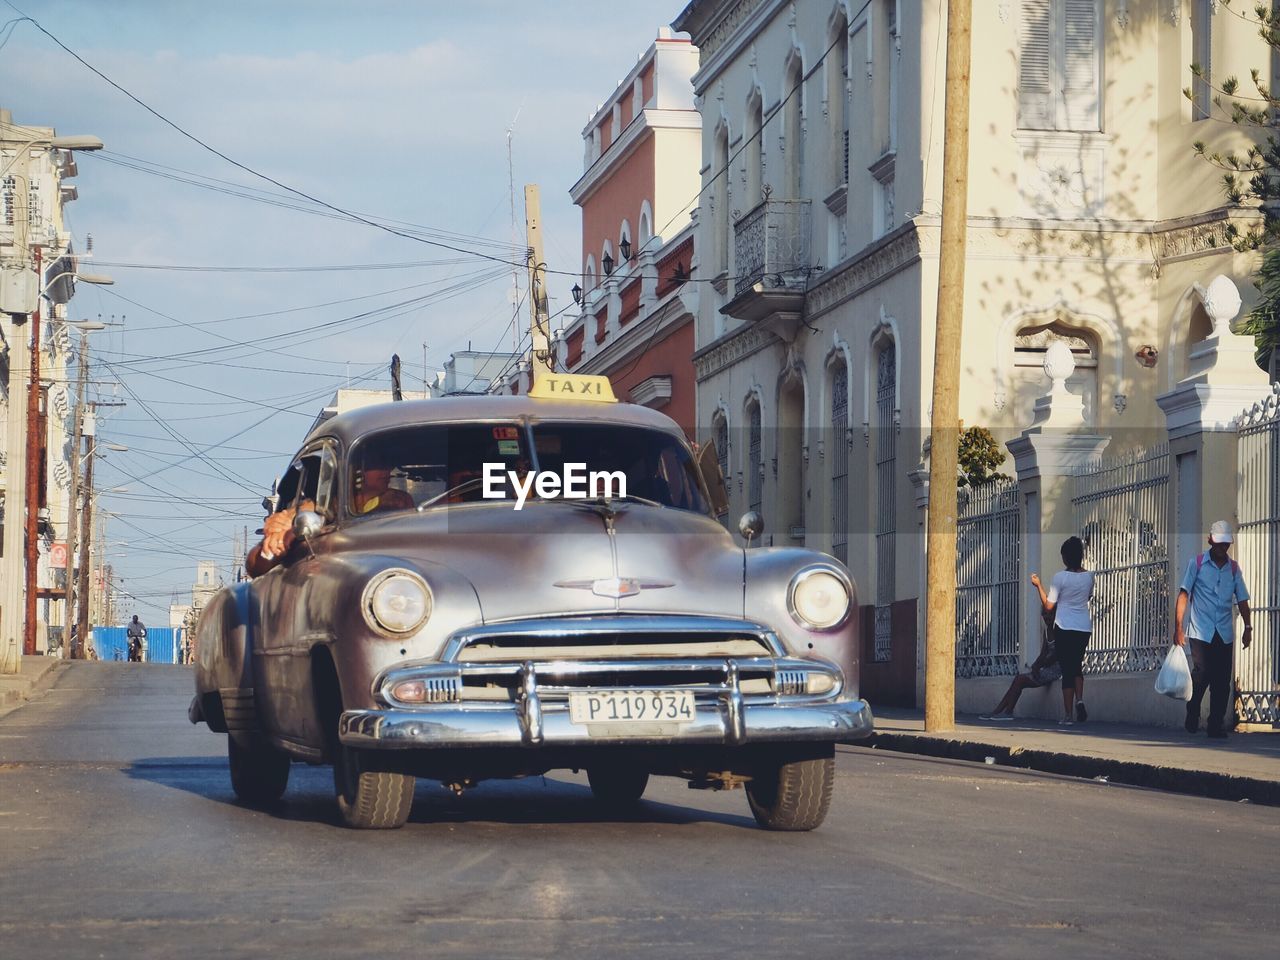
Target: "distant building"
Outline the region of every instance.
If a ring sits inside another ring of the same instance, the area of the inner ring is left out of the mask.
[[[694,102],[691,78],[697,68],[697,49],[665,28],[591,117],[584,130],[584,172],[569,192],[582,211],[582,273],[578,286],[579,312],[553,342],[557,369],[608,376],[619,399],[654,407],[675,419],[692,439],[695,426],[694,321],[699,309],[697,284],[688,283],[696,257],[692,213],[700,187],[701,119]],[[527,361],[505,377],[504,392],[526,392],[530,386]]]
[[[380,390],[349,388],[342,388],[337,391],[320,412],[309,429],[313,429],[338,414],[368,406],[393,401],[391,390]]]
[[[488,392],[493,382],[516,367],[516,354],[508,352],[475,351],[469,349],[451,354],[442,371],[431,386],[432,397],[440,397],[458,393],[472,393],[483,394]]]

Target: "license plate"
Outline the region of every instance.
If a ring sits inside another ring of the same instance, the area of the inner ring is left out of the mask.
[[[613,691],[574,692],[569,694],[570,718],[573,723],[582,724],[670,723],[678,724],[691,723],[694,719],[694,700],[692,691],[652,690],[619,690]]]

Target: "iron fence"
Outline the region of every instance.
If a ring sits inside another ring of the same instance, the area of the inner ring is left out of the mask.
[[[1096,574],[1091,612],[1093,631],[1084,660],[1085,673],[1113,673],[1151,670],[1159,666],[1170,640],[1169,555],[1169,456],[1167,446],[1162,445],[1146,450],[1137,450],[1085,466],[1074,476],[1073,525],[1086,544],[1085,565]]]
[[[1000,476],[988,482],[961,490],[957,528],[956,579],[956,673],[959,678],[1016,675],[1019,662],[1020,600],[1022,592],[1021,511],[1019,491],[1016,479]]]
[[[810,200],[767,200],[763,201],[737,221],[734,226],[735,250],[735,270],[739,277],[739,288],[745,288],[762,279],[775,278],[810,267],[809,244]]]
[[[1272,394],[1243,414],[1238,423],[1237,558],[1251,594],[1253,641],[1248,649],[1237,648],[1235,661],[1236,713],[1240,722],[1280,724],[1280,392],[1280,385],[1275,385]]]

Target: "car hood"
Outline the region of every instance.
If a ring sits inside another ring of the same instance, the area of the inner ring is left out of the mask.
[[[743,616],[743,552],[719,523],[697,513],[630,502],[617,503],[610,509],[565,500],[528,502],[517,512],[509,502],[459,505],[417,513],[400,513],[353,522],[341,535],[352,548],[417,561],[430,582],[432,565],[440,564],[465,577],[473,586],[486,621],[536,616],[610,612],[685,613],[737,617]]]

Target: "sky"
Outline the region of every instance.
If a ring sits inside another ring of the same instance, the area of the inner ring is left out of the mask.
[[[94,483],[104,491],[97,504],[108,513],[107,555],[123,592],[119,621],[135,612],[156,626],[167,622],[169,602],[189,598],[198,560],[215,560],[230,575],[235,533],[261,526],[261,501],[333,391],[345,385],[389,388],[387,363],[398,351],[410,395],[455,351],[505,349],[513,344],[512,259],[523,262],[523,184],[539,184],[552,313],[567,308],[580,259],[580,217],[567,192],[582,173],[582,128],[684,2],[602,5],[577,1],[455,0],[0,0],[0,101],[16,122],[100,137],[105,151],[79,155],[78,198],[65,211],[78,251],[93,237],[93,258],[80,269],[113,277],[114,287],[79,286],[68,315],[116,324],[93,336],[92,398],[126,403],[102,411],[99,440],[130,447],[100,457]],[[189,139],[82,64],[29,22],[3,25],[25,14],[138,101],[232,160],[312,197],[412,234],[402,237],[343,217],[254,176]],[[508,153],[509,129],[516,208],[513,228]],[[528,313],[521,307],[515,327],[523,335]]]

